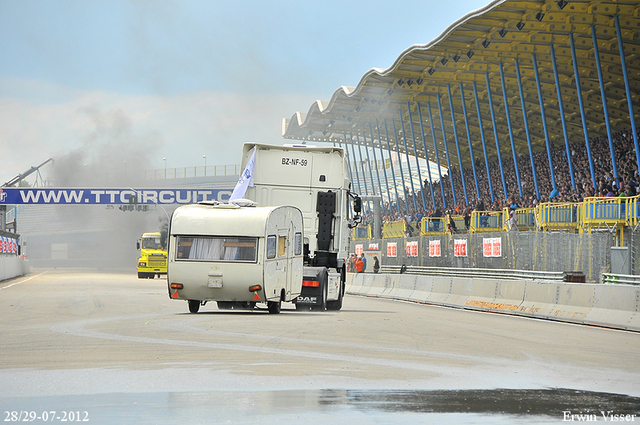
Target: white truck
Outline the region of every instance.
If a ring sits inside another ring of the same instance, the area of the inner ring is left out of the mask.
[[[292,206],[257,207],[252,203],[242,205],[221,203],[214,201],[182,206],[176,209],[171,218],[169,233],[168,268],[169,298],[176,300],[187,300],[190,313],[197,313],[200,307],[210,301],[216,301],[219,309],[253,309],[257,303],[265,303],[270,313],[280,313],[282,301],[291,301],[300,295],[303,275],[303,220],[301,210]]]
[[[304,273],[301,295],[293,300],[297,309],[338,310],[342,308],[346,276],[346,268],[351,230],[360,220],[361,199],[352,193],[347,161],[344,149],[337,147],[315,147],[303,145],[286,145],[282,146],[251,143],[244,143],[242,154],[242,169],[253,160],[254,168],[250,171],[251,181],[243,197],[256,202],[260,206],[294,205],[302,211],[304,227]],[[351,217],[350,198],[354,199],[354,213]]]

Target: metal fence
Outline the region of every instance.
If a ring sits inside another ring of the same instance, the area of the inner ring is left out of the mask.
[[[579,272],[584,274],[587,282],[599,282],[602,274],[610,271],[611,259],[610,250],[614,241],[614,234],[608,231],[589,233],[552,232],[529,231],[476,233],[411,237],[351,242],[351,252],[357,252],[361,249],[369,253],[369,243],[377,244],[381,266],[390,265],[498,269],[506,269],[557,272]],[[640,253],[640,234],[634,238],[635,251]]]

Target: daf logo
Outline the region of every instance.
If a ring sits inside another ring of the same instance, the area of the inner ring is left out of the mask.
[[[317,301],[317,297],[305,297],[299,296],[298,298],[297,296],[296,302],[302,304],[312,303],[316,303]]]

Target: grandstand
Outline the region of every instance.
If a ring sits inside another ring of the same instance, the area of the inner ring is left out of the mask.
[[[370,189],[383,198],[384,223],[383,239],[420,238],[423,253],[430,251],[428,241],[443,241],[446,236],[463,235],[472,244],[471,235],[500,236],[503,246],[512,242],[513,258],[503,253],[498,260],[482,257],[464,258],[462,266],[513,267],[571,270],[597,269],[587,277],[597,281],[600,273],[612,270],[611,250],[602,254],[596,245],[628,247],[625,272],[638,274],[640,238],[636,236],[639,214],[636,195],[640,192],[640,151],[636,126],[640,94],[640,5],[637,1],[533,0],[512,1],[496,0],[452,23],[438,38],[426,44],[416,44],[402,52],[388,69],[373,68],[363,76],[356,87],[339,87],[329,101],[315,101],[305,114],[298,112],[283,122],[283,138],[344,146],[353,158],[374,156],[370,163],[383,165],[368,170],[372,186],[352,178],[355,191]],[[389,159],[392,155],[423,159],[436,167],[414,167],[413,178],[393,176]],[[547,260],[553,254],[572,258],[553,266],[533,252],[518,266],[518,243],[539,246]],[[425,266],[438,262],[425,255],[396,261]],[[522,231],[533,231],[546,241],[526,242]],[[551,246],[550,233],[559,233],[557,244],[573,244],[579,248]],[[362,229],[356,236],[376,234]],[[431,222],[443,223],[436,232]],[[473,209],[465,221],[464,210]],[[441,218],[429,217],[439,210]]]

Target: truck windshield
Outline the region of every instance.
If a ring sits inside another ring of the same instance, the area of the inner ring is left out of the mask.
[[[176,258],[178,260],[213,261],[246,262],[256,262],[257,258],[257,238],[245,237],[220,237],[198,236],[178,236]]]
[[[162,249],[164,248],[161,243],[161,239],[160,237],[156,237],[148,238],[150,237],[146,237],[142,239],[142,248],[145,249]]]

